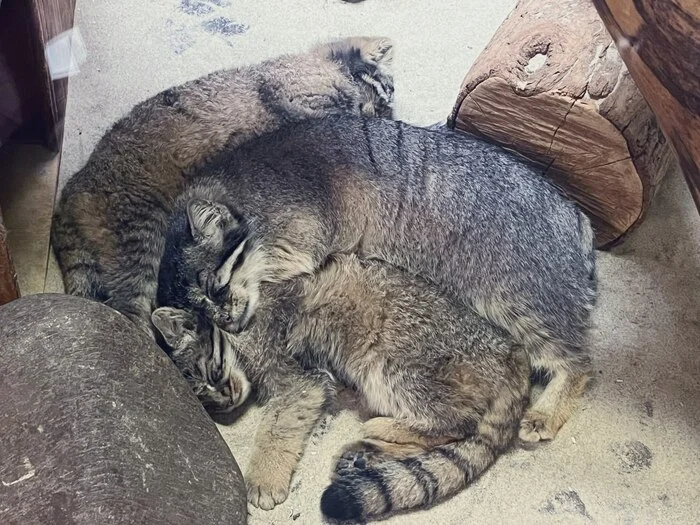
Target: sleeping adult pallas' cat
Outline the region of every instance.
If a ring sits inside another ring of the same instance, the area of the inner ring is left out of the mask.
[[[138,105],[107,132],[97,145],[86,165],[69,180],[61,195],[52,230],[52,241],[68,293],[99,300],[127,315],[147,332],[151,332],[150,315],[155,305],[157,272],[163,247],[163,236],[172,202],[182,189],[189,169],[196,167],[224,146],[235,147],[252,138],[291,122],[345,112],[375,116],[390,116],[393,97],[393,81],[388,70],[392,55],[391,42],[384,38],[363,38],[357,37],[321,45],[305,53],[283,56],[254,66],[220,71],[166,90]]]
[[[264,284],[256,318],[249,328],[238,334],[226,334],[213,325],[197,327],[196,314],[166,307],[155,310],[153,321],[175,353],[220,356],[226,367],[250,382],[259,402],[265,404],[246,478],[250,503],[268,510],[286,499],[292,475],[303,452],[308,436],[331,402],[334,391],[330,375],[355,390],[375,417],[364,424],[365,440],[348,445],[339,457],[330,485],[321,498],[322,513],[333,518],[362,520],[435,503],[458,491],[480,475],[517,437],[519,423],[528,399],[530,370],[523,349],[504,331],[493,326],[469,308],[449,299],[428,282],[383,263],[342,255],[330,259],[316,274],[277,284]],[[250,390],[242,389],[235,396],[238,405]]]
[[[227,151],[206,166],[178,200],[171,218],[159,279],[158,304],[200,311],[229,331],[242,328],[255,312],[259,283],[314,273],[330,254],[355,252],[363,259],[378,259],[422,276],[506,331],[525,348],[533,368],[543,369],[551,380],[524,419],[520,437],[529,441],[551,439],[568,417],[586,385],[589,362],[584,336],[595,297],[595,256],[589,220],[542,177],[538,169],[498,147],[468,136],[431,131],[390,120],[340,116],[290,126],[252,142],[240,149]]]

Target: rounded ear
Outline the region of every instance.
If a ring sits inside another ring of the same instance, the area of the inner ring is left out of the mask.
[[[180,346],[185,337],[194,335],[196,331],[196,324],[194,315],[184,310],[170,307],[160,307],[151,314],[151,320],[156,329],[160,332],[166,342],[171,348],[176,349]]]
[[[187,203],[187,218],[193,238],[198,241],[205,241],[216,238],[216,236],[221,234],[223,225],[230,227],[236,227],[237,221],[228,210],[225,205],[201,199],[193,199]]]
[[[351,69],[356,69],[361,66],[360,61],[366,64],[372,64],[379,69],[383,71],[387,71],[392,62],[394,45],[391,39],[384,37],[350,37],[330,42],[318,48],[330,52],[331,57],[339,60],[349,65]]]
[[[365,61],[372,62],[378,65],[390,65],[393,58],[394,45],[391,39],[384,37],[365,37],[358,46],[362,57]]]

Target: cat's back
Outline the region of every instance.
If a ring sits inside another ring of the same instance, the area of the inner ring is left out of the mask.
[[[321,187],[326,194],[345,195],[375,195],[389,205],[408,204],[418,212],[440,209],[441,214],[460,214],[459,209],[469,209],[471,215],[482,210],[487,215],[516,215],[520,217],[554,217],[554,213],[566,215],[567,220],[576,219],[577,213],[573,204],[566,200],[552,184],[541,175],[542,169],[496,145],[466,134],[428,130],[397,121],[349,115],[332,115],[325,118],[293,124],[254,140],[239,149],[228,147],[201,173],[227,178],[231,184],[245,184],[255,192],[284,192],[285,196],[302,200],[308,190],[308,199],[318,199]]]
[[[98,141],[85,166],[69,179],[63,195],[81,191],[144,191],[154,186],[170,194],[180,189],[183,183],[181,172],[214,147],[228,140],[232,130],[232,122],[225,118],[226,112],[236,113],[242,129],[233,131],[243,134],[251,132],[244,128],[256,125],[254,120],[257,115],[256,72],[252,67],[217,71],[162,91],[139,103],[112,125]]]
[[[499,176],[509,178],[512,171],[518,177],[535,175],[538,169],[530,163],[496,145],[466,134],[426,129],[395,120],[370,118],[349,114],[341,114],[292,124],[258,138],[240,148],[227,146],[205,171],[222,171],[232,164],[277,163],[287,159],[287,165],[306,166],[315,163],[322,165],[324,170],[341,165],[370,170],[379,178],[394,178],[399,170],[406,177],[411,175],[411,171],[438,169],[447,170],[447,175],[469,172],[476,179],[492,175],[499,169],[505,171]]]
[[[140,179],[144,190],[161,185],[167,190],[180,190],[181,183],[175,188],[166,177],[182,179],[183,171],[197,166],[226,146],[232,149],[283,124],[351,110],[335,101],[339,97],[354,101],[358,96],[359,87],[348,78],[341,64],[332,61],[327,52],[320,48],[306,53],[283,55],[258,64],[219,70],[164,90],[139,103],[107,130],[95,147],[85,167],[70,179],[67,191],[91,188],[96,180],[107,190],[125,190],[129,183],[135,185]],[[114,162],[121,163],[119,170],[109,170],[108,165]]]
[[[571,248],[579,252],[580,212],[541,173],[541,169],[500,147],[465,134],[427,130],[396,121],[341,115],[288,126],[253,141],[236,151],[229,148],[203,172],[227,179],[229,187],[240,188],[239,194],[252,196],[251,210],[261,208],[262,202],[275,203],[281,194],[288,203],[303,203],[309,208],[324,206],[324,213],[338,217],[373,216],[373,233],[380,237],[388,232],[402,238],[423,235],[415,225],[437,232],[452,232],[475,250],[485,238],[501,239],[500,249],[507,251],[501,259],[511,259],[517,246],[531,244],[529,255],[559,252],[560,259],[570,257]],[[550,244],[551,239],[562,240],[557,246]]]
[[[336,255],[315,275],[301,278],[296,289],[302,299],[296,304],[299,317],[309,330],[316,331],[318,337],[332,338],[339,337],[345,350],[350,352],[380,343],[396,354],[396,358],[418,360],[430,358],[447,360],[467,356],[475,362],[503,358],[511,353],[513,341],[505,331],[492,325],[458,301],[451,298],[421,277],[412,275],[381,261],[361,260],[353,255]]]

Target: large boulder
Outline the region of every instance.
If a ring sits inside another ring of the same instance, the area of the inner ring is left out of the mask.
[[[0,524],[50,523],[55,524],[149,523],[185,524],[245,524],[247,516],[245,490],[239,468],[217,429],[166,355],[123,316],[102,304],[70,296],[49,294],[22,298],[0,308]]]

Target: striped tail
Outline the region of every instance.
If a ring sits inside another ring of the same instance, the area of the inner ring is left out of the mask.
[[[437,447],[422,453],[401,458],[401,453],[396,449],[402,445],[393,445],[393,452],[387,452],[370,440],[360,442],[363,446],[343,455],[336,468],[335,478],[330,486],[326,488],[321,499],[321,511],[331,519],[359,521],[382,516],[394,512],[429,506],[461,490],[490,466],[504,447],[481,436]],[[416,446],[408,445],[404,448],[409,452]]]
[[[504,386],[500,396],[492,403],[492,407],[478,424],[476,433],[462,440],[427,448],[414,444],[400,444],[372,439],[360,441],[348,447],[338,461],[331,485],[324,492],[321,499],[321,511],[330,519],[360,521],[381,517],[394,512],[429,506],[463,489],[494,463],[498,456],[512,445],[517,435],[520,420],[528,402],[529,381],[526,373],[515,386]]]

